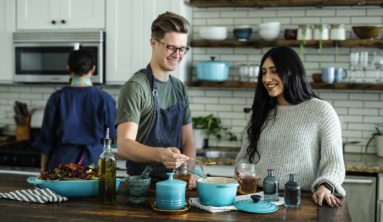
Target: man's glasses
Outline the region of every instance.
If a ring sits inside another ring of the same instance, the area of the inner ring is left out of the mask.
[[[178,50],[180,54],[180,55],[184,55],[188,52],[189,48],[190,47],[183,47],[177,48],[176,46],[172,45],[168,45],[158,40],[155,40],[158,42],[162,44],[167,50],[168,54],[172,54],[176,52]]]

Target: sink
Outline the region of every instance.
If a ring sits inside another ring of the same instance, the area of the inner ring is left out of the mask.
[[[213,158],[228,159],[236,159],[238,152],[234,151],[204,151],[198,152],[198,150],[196,155],[199,157]]]

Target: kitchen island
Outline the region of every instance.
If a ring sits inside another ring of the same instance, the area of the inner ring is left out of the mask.
[[[11,200],[0,199],[0,217],[2,222],[11,221],[154,221],[239,221],[321,221],[325,222],[338,221],[351,221],[347,206],[344,198],[343,205],[339,208],[331,208],[326,206],[318,207],[311,200],[311,193],[302,193],[302,204],[300,209],[286,209],[280,205],[277,212],[269,214],[252,214],[239,211],[232,211],[217,213],[211,213],[192,206],[186,214],[178,215],[174,215],[160,214],[152,210],[150,205],[155,199],[155,190],[151,189],[148,195],[149,196],[148,203],[141,205],[135,205],[128,203],[128,197],[126,189],[126,184],[122,183],[118,192],[116,205],[111,206],[98,204],[96,197],[84,198],[71,198],[65,202],[59,203],[39,204],[22,202]],[[30,189],[34,187],[26,182],[27,175],[22,175],[0,174],[0,192],[7,192],[14,191],[18,189]],[[187,191],[187,197],[197,197],[197,191]]]

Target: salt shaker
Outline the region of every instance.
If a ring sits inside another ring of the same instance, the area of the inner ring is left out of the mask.
[[[268,176],[265,177],[263,181],[264,200],[270,202],[275,201],[279,201],[279,193],[278,195],[279,187],[279,181],[277,177],[273,175],[273,169],[268,169]]]

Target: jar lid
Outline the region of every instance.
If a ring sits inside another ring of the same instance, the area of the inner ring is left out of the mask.
[[[166,180],[162,181],[156,183],[156,186],[173,187],[180,187],[185,186],[185,188],[187,183],[184,181],[176,179],[173,178],[173,174],[174,174],[173,172],[170,172],[166,174],[170,177]]]

